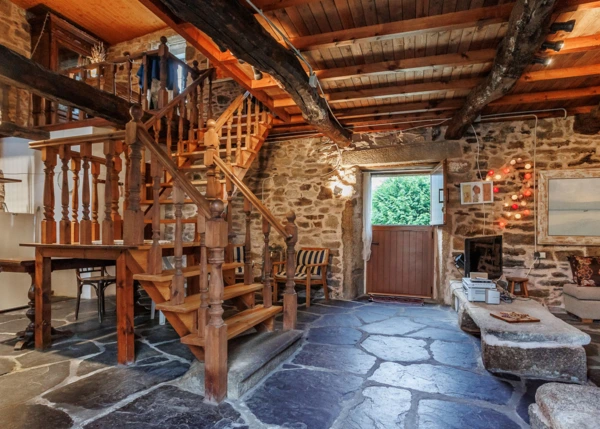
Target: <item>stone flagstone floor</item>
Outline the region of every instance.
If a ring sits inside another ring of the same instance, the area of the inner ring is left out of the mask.
[[[114,302],[107,303],[109,315],[103,324],[97,322],[94,301],[84,302],[79,322],[74,321],[74,300],[53,303],[53,325],[73,330],[75,336],[55,343],[52,349],[44,353],[29,350],[18,353],[12,350],[14,333],[27,325],[22,311],[0,314],[0,427],[4,429],[69,428],[226,428],[361,429],[415,428],[424,429],[507,429],[528,427],[527,409],[540,382],[492,377],[482,366],[478,339],[464,333],[457,327],[456,316],[449,308],[436,306],[423,307],[341,301],[321,302],[308,308],[299,307],[299,328],[305,331],[301,348],[272,374],[239,400],[226,402],[217,407],[203,404],[202,397],[177,387],[178,380],[189,368],[193,357],[169,326],[161,326],[144,314],[136,317],[137,363],[129,367],[116,367],[116,336],[114,332]],[[598,354],[598,344],[588,347],[588,352]],[[595,340],[599,340],[600,328],[596,325],[588,328],[597,331]],[[598,366],[600,361],[592,356]]]

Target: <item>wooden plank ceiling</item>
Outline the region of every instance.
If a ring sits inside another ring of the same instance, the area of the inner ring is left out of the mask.
[[[451,116],[471,90],[490,69],[498,45],[505,33],[513,3],[500,0],[440,0],[434,1],[404,0],[255,0],[267,15],[302,52],[316,71],[334,111],[342,122],[358,131],[412,127],[420,120],[433,119],[435,123]],[[561,52],[545,51],[539,56],[552,58],[550,65],[531,65],[522,78],[509,94],[489,105],[483,113],[492,114],[565,107],[571,113],[588,110],[600,102],[600,1],[558,1],[552,22],[577,21],[573,32],[548,35],[547,41],[565,41]],[[281,90],[265,81],[263,88],[274,101],[274,106],[283,107],[297,127],[282,123],[275,133],[309,129],[302,125],[299,110]],[[389,123],[411,121],[407,124]]]
[[[16,5],[26,10],[42,4],[57,12],[69,20],[75,23],[111,45],[138,37],[165,28],[166,24],[159,18],[138,2],[133,0],[10,0]]]

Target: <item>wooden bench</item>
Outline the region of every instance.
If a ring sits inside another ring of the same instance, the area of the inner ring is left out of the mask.
[[[460,281],[451,281],[450,285],[454,298],[454,306],[458,313],[459,327],[469,333],[481,333],[482,355],[485,368],[491,372],[512,374],[520,377],[562,381],[574,383],[585,383],[587,379],[587,371],[586,354],[583,346],[589,344],[591,340],[590,336],[551,314],[546,307],[531,299],[518,299],[509,304],[489,305],[485,303],[468,301]],[[491,316],[490,313],[500,311],[526,313],[541,320],[536,323],[508,323]]]

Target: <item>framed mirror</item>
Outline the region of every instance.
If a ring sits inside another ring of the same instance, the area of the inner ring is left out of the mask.
[[[600,245],[600,169],[596,168],[592,169],[582,169],[548,170],[539,172],[538,195],[538,243],[543,244],[572,245]]]

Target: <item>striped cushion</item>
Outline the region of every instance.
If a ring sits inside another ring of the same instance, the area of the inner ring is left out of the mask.
[[[240,263],[245,263],[245,247],[244,245],[240,245],[238,246],[234,246],[233,262]],[[244,273],[244,268],[243,266],[235,269],[235,274],[238,275],[243,275]]]
[[[296,268],[294,277],[297,279],[307,279],[308,269],[307,264],[320,264],[325,262],[325,250],[309,250],[301,249],[297,252],[296,259]],[[317,267],[311,267],[311,278],[321,278],[321,266]],[[278,277],[286,277],[286,270],[284,268],[275,275]]]

